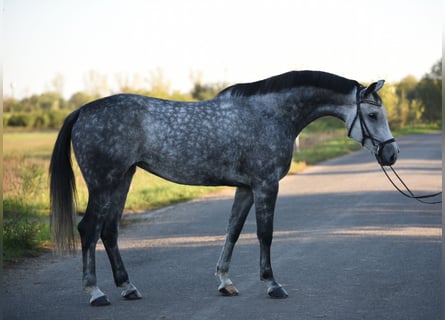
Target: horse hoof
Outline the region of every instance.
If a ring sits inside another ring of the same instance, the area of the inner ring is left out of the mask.
[[[272,289],[268,290],[268,294],[271,298],[276,299],[284,299],[288,297],[288,294],[284,288],[280,286],[281,287],[270,288]]]
[[[123,297],[128,300],[137,300],[142,298],[142,296],[138,290],[136,289],[137,290],[133,290],[124,294]]]
[[[129,282],[126,282],[119,287],[123,288],[125,289],[121,292],[121,296],[128,300],[134,300],[141,299],[142,297],[141,293],[138,290],[133,284]]]
[[[237,296],[239,293],[237,289],[231,284],[229,284],[219,288],[219,292],[224,296]]]
[[[91,301],[90,302],[91,306],[106,306],[111,304],[111,303],[107,297],[108,296],[103,295]]]

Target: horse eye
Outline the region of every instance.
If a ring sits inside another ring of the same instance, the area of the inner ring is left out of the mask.
[[[368,116],[371,120],[377,120],[377,113],[369,113]]]

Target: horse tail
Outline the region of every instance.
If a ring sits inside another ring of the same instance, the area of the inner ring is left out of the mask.
[[[71,139],[72,129],[79,116],[80,108],[69,115],[65,120],[62,127],[59,132],[52,154],[49,168],[50,184],[50,220],[52,239],[56,246],[56,252],[60,254],[76,252],[76,241],[74,229],[76,210],[75,196],[76,194],[76,186],[71,157]]]

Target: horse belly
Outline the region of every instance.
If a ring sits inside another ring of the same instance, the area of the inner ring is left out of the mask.
[[[201,153],[201,157],[195,155],[193,156],[187,154],[180,156],[172,154],[168,155],[163,155],[150,153],[146,155],[142,161],[138,163],[138,166],[150,172],[170,181],[181,184],[192,185],[217,186],[224,185],[236,186],[241,185],[245,185],[249,183],[249,176],[241,171],[239,166],[236,165],[237,161],[231,161],[225,158],[215,158],[207,157]]]

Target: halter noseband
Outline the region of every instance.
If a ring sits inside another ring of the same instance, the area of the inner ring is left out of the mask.
[[[384,141],[381,141],[371,136],[369,129],[364,120],[360,105],[363,103],[368,103],[380,107],[383,105],[379,102],[364,98],[364,92],[365,87],[359,86],[356,93],[356,101],[357,111],[355,116],[348,131],[348,137],[351,137],[352,130],[358,118],[362,133],[362,138],[361,145],[364,146],[366,139],[369,139],[372,143],[374,147],[376,147],[375,153],[377,160],[381,165],[380,159],[385,145],[396,141],[395,140],[394,137]]]

